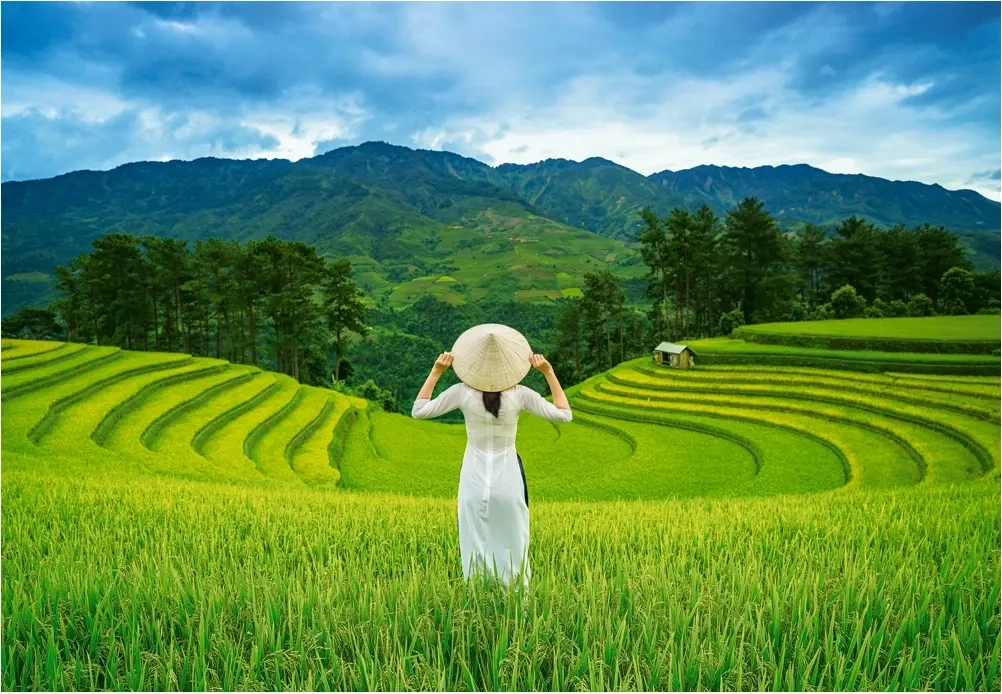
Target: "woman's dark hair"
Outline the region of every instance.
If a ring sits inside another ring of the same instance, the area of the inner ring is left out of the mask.
[[[501,392],[486,392],[485,390],[482,394],[482,399],[485,409],[497,418],[499,415],[499,411],[501,400]]]

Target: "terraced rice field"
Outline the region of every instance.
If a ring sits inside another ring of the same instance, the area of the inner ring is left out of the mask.
[[[872,319],[856,319],[748,325],[735,330],[731,336],[753,343],[833,350],[866,350],[892,352],[998,355],[1002,336],[1002,324],[998,315],[974,315]]]
[[[922,379],[889,375],[850,374],[809,368],[727,367],[687,371],[668,369],[640,360],[622,365],[583,384],[573,405],[579,410],[632,421],[656,417],[668,420],[682,415],[717,418],[727,426],[733,421],[754,422],[789,431],[807,440],[823,442],[843,463],[843,477],[836,486],[890,487],[935,482],[959,482],[999,474],[999,385],[961,378]],[[796,467],[821,467],[814,456],[803,455],[798,464],[784,471],[770,492],[783,492],[783,481],[798,477]],[[768,477],[764,473],[747,486],[750,493]],[[771,468],[766,460],[763,473]]]
[[[456,543],[455,494],[465,437],[464,428],[374,411],[365,401],[298,384],[283,376],[216,360],[73,345],[4,341],[0,349],[3,466],[2,681],[4,689],[562,689],[999,689],[1000,383],[998,375],[960,376],[744,364],[678,371],[636,359],[569,389],[575,421],[558,426],[525,415],[518,436],[531,496],[533,582],[526,596],[462,582]]]
[[[765,333],[781,333],[789,335],[813,335],[876,338],[890,338],[916,340],[952,340],[956,341],[979,340],[998,342],[1002,331],[1002,318],[997,315],[971,315],[962,316],[909,317],[874,319],[855,319],[762,324],[743,326],[742,331]]]
[[[315,446],[317,417],[323,412],[331,430],[339,424],[333,413],[339,417],[356,408],[365,408],[366,402],[330,391],[303,387],[287,377],[221,361],[176,354],[126,352],[113,348],[12,341],[2,353],[3,454],[66,452],[85,465],[90,459],[116,459],[129,470],[176,474],[199,479],[265,485],[273,483],[300,488],[327,485],[338,476],[325,448]]]
[[[696,353],[696,361],[699,366],[745,365],[758,366],[800,366],[842,371],[858,371],[872,373],[898,372],[919,375],[974,376],[990,376],[997,379],[1002,371],[1002,359],[998,356],[983,354],[971,354],[882,351],[852,347],[846,348],[821,348],[752,342],[736,338],[709,338],[688,343]]]

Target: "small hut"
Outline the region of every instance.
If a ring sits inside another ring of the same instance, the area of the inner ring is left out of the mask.
[[[663,342],[655,348],[653,355],[655,363],[676,368],[687,369],[694,364],[695,353],[688,346],[667,342]]]

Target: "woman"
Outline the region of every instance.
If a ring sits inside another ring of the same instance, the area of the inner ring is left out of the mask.
[[[551,366],[542,355],[534,354],[525,338],[515,330],[499,324],[485,324],[467,330],[457,340],[451,352],[440,355],[413,405],[412,416],[419,419],[436,417],[459,408],[463,412],[468,438],[460,476],[458,503],[459,536],[464,578],[480,573],[494,574],[507,586],[519,578],[528,586],[530,574],[527,555],[529,539],[528,493],[520,457],[516,453],[515,442],[519,411],[526,410],[549,421],[568,422],[573,418],[567,399]],[[552,404],[531,389],[519,384],[531,367],[544,374],[553,396]],[[451,365],[462,382],[447,389],[434,400],[430,399],[437,381]]]

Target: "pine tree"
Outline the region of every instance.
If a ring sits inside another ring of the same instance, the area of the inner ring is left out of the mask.
[[[365,322],[366,314],[364,294],[352,279],[350,262],[346,260],[325,263],[322,284],[324,313],[328,328],[331,332],[334,351],[333,372],[335,381],[340,379],[341,360],[345,350],[344,340],[351,332],[363,337],[369,332]]]

